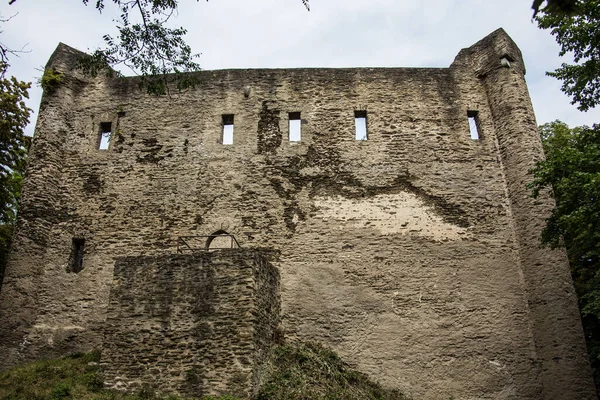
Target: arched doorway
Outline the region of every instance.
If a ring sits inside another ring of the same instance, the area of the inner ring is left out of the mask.
[[[206,241],[206,249],[208,250],[230,248],[234,248],[239,247],[234,237],[227,232],[223,230],[219,230],[209,235]]]

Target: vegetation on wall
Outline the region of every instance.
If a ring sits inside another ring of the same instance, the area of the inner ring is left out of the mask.
[[[50,94],[52,93],[59,87],[63,80],[63,74],[57,71],[53,68],[46,68],[39,82],[40,85],[43,89],[45,93]]]

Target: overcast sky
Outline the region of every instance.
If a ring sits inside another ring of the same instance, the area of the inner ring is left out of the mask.
[[[531,0],[310,0],[311,12],[306,11],[300,0],[212,0],[208,1],[180,0],[181,6],[173,23],[188,28],[187,40],[195,52],[202,53],[199,61],[203,69],[321,67],[448,67],[461,48],[468,47],[499,27],[503,27],[522,50],[527,68],[527,80],[539,124],[559,119],[573,126],[600,122],[600,109],[580,113],[560,90],[560,82],[545,76],[545,71],[553,70],[563,62],[558,56],[559,48],[548,31],[540,31],[532,20]],[[102,45],[102,34],[115,32],[111,19],[116,11],[109,6],[101,16],[92,6],[85,7],[81,1],[18,0],[10,7],[7,0],[1,0],[0,13],[5,17],[17,14],[11,21],[3,24],[0,41],[12,48],[19,48],[25,45],[29,52],[12,59],[10,72],[22,80],[36,81],[43,66],[60,41],[84,51],[93,50]],[[29,106],[35,110],[32,121],[37,118],[41,89],[34,83]]]

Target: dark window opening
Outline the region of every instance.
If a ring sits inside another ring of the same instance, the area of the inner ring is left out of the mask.
[[[70,264],[67,272],[72,272],[76,273],[80,272],[83,268],[84,248],[85,243],[85,239],[81,238],[72,238],[72,247],[71,251]]]
[[[368,137],[367,136],[367,110],[358,110],[354,112],[355,116],[355,139],[361,141],[366,141]]]
[[[290,112],[289,115],[289,142],[297,142],[301,141],[301,112]]]
[[[223,125],[222,140],[222,144],[227,145],[233,145],[234,125],[234,114],[223,114],[222,117]]]
[[[480,138],[480,129],[479,124],[478,111],[469,110],[467,113],[469,127],[470,135],[471,139],[475,140],[479,140]]]
[[[108,150],[110,142],[112,130],[112,123],[110,122],[103,122],[101,123],[100,124],[100,129],[98,143],[98,149],[101,150]]]
[[[207,239],[206,244],[206,249],[209,250],[220,249],[233,248],[240,247],[233,235],[231,235],[227,232],[223,230],[218,230],[210,235]]]

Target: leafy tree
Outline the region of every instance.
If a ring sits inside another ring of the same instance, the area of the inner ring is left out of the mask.
[[[5,76],[8,65],[0,62],[0,285],[1,285],[11,238],[13,225],[16,218],[17,203],[20,196],[23,175],[25,170],[27,150],[30,142],[30,138],[24,135],[24,130],[29,121],[30,111],[25,104],[24,99],[28,97],[28,91],[30,83],[20,82],[14,77],[9,78]]]
[[[103,36],[105,47],[80,60],[80,66],[83,71],[93,76],[103,72],[109,76],[116,73],[111,67],[123,65],[142,77],[142,84],[150,93],[165,94],[170,81],[176,82],[179,89],[193,85],[194,81],[190,76],[180,73],[197,71],[201,68],[196,61],[199,55],[194,53],[184,39],[187,30],[182,27],[175,28],[169,27],[169,21],[177,11],[179,0],[94,0],[94,7],[101,13],[111,3],[119,9],[120,15],[117,22],[118,34],[115,38],[108,34]],[[308,0],[301,0],[305,7],[309,9]],[[91,0],[81,0],[86,6]],[[10,0],[8,4],[13,4],[18,0]]]
[[[542,242],[553,247],[566,246],[579,302],[588,349],[597,387],[600,387],[600,125],[578,127],[571,129],[563,122],[556,121],[540,126],[540,132],[543,143],[546,159],[538,163],[533,172],[535,181],[530,185],[536,198],[542,190],[551,189],[557,204],[542,233]]]
[[[120,18],[116,25],[119,32],[116,39],[109,35],[103,35],[106,47],[95,51],[91,56],[81,60],[81,66],[84,71],[94,75],[101,71],[110,75],[115,72],[109,67],[117,65],[123,65],[142,76],[143,83],[151,93],[165,94],[170,79],[176,79],[180,87],[186,87],[192,82],[183,75],[179,74],[172,76],[166,74],[195,71],[201,69],[195,60],[200,55],[192,53],[191,49],[184,39],[187,30],[181,27],[177,28],[168,28],[168,22],[177,9],[178,0],[96,0],[95,5],[96,9],[101,12],[107,3],[113,2],[120,10]],[[82,0],[86,6],[90,0]],[[136,22],[131,21],[136,18]]]
[[[546,12],[544,8],[536,19],[540,28],[545,29],[550,29],[556,40],[561,47],[560,54],[562,56],[568,53],[573,53],[574,64],[563,63],[561,67],[547,74],[562,81],[562,91],[572,97],[572,104],[578,104],[578,108],[582,111],[586,111],[600,103],[600,6],[600,0],[586,0],[577,2],[576,12],[570,14],[564,13]]]
[[[551,189],[557,203],[542,233],[542,242],[553,247],[565,245],[567,250],[579,302],[588,349],[597,388],[600,392],[600,229],[600,148],[600,125],[579,127],[571,129],[559,120],[542,126],[540,130],[547,160],[538,163],[534,170],[533,195],[538,196],[541,190]],[[542,9],[536,19],[540,28],[550,30],[561,47],[560,55],[573,53],[574,64],[563,63],[561,67],[547,74],[562,81],[562,91],[572,97],[572,104],[576,104],[581,111],[586,111],[600,104],[600,0],[576,0],[570,12]]]
[[[24,130],[29,121],[30,111],[25,105],[24,98],[28,98],[28,91],[31,83],[20,82],[14,77],[9,78],[1,77],[0,82],[0,223],[11,223],[15,220],[17,201],[20,195],[22,176],[25,170],[27,150],[31,139],[24,135]]]
[[[542,11],[547,14],[571,14],[577,12],[580,4],[580,0],[534,0],[532,7],[534,11],[534,18],[538,12]]]
[[[20,196],[23,176],[25,170],[27,153],[30,143],[30,138],[24,135],[24,130],[28,123],[31,110],[26,106],[24,98],[28,98],[28,91],[30,83],[23,82],[14,77],[7,78],[10,56],[19,54],[20,50],[14,50],[0,43],[0,288],[2,284],[7,257],[10,246],[18,202]],[[11,19],[0,19],[0,23],[4,23]]]
[[[586,126],[570,129],[564,122],[557,121],[540,126],[540,128],[546,159],[539,162],[534,170],[533,192],[534,197],[538,196],[541,190],[552,188],[556,205],[542,233],[542,242],[553,247],[567,245],[573,262],[579,266],[583,263],[586,267],[590,265],[599,266],[600,252],[600,209],[600,125],[595,125],[591,128]]]

